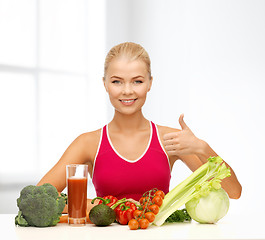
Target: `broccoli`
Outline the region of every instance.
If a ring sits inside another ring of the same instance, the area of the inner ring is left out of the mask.
[[[20,193],[20,197],[17,200],[17,205],[19,209],[18,214],[15,219],[15,224],[22,226],[31,226],[42,227],[55,226],[59,221],[63,210],[65,206],[65,199],[59,195],[57,190],[52,184],[46,183],[41,186],[30,185],[23,188]]]

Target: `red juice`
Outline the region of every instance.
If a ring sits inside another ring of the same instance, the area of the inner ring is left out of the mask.
[[[79,178],[71,177],[67,179],[68,189],[68,212],[69,218],[86,218],[87,198],[87,178]]]

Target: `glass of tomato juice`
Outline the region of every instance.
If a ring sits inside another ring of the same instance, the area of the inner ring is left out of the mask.
[[[67,165],[66,168],[68,201],[68,222],[70,225],[77,226],[81,226],[86,224],[86,219],[87,197],[87,187],[88,169],[88,165],[78,164],[73,164],[71,165]]]

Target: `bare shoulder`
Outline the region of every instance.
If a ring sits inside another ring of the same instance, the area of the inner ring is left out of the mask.
[[[89,132],[84,133],[79,136],[80,139],[86,142],[90,143],[100,139],[101,134],[101,130],[103,129],[97,129],[97,130]]]
[[[170,127],[158,125],[157,126],[160,137],[164,135],[165,134],[173,132],[177,132],[181,130],[179,129],[178,129]]]
[[[100,141],[102,129],[97,129],[97,130],[89,132],[84,133],[78,136],[76,140],[77,141],[83,146],[86,152],[87,156],[87,157],[90,161],[94,160],[98,147]]]

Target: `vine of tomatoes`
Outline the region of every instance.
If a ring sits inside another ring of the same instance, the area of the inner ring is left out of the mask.
[[[143,194],[139,201],[140,205],[138,209],[133,212],[134,219],[131,219],[128,223],[128,225],[131,230],[144,229],[148,228],[149,225],[155,220],[155,216],[159,211],[159,207],[162,205],[165,194],[163,191],[159,190],[155,188],[148,191]]]

